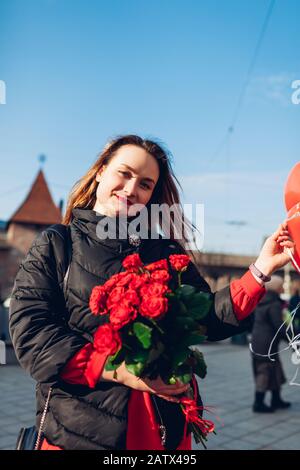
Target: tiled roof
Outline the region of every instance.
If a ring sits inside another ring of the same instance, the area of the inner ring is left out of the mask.
[[[25,200],[13,215],[8,222],[28,223],[42,225],[49,225],[59,223],[61,222],[61,213],[59,209],[55,204],[50,193],[49,189],[42,170],[40,170]]]

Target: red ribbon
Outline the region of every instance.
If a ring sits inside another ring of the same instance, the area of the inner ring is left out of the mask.
[[[201,406],[197,406],[197,397],[198,395],[197,384],[194,374],[192,380],[193,387],[194,397],[193,399],[184,397],[179,401],[182,405],[182,409],[188,423],[193,423],[198,426],[200,430],[204,436],[214,431],[215,427],[214,423],[212,421],[203,419],[200,416],[200,412],[206,408]]]
[[[187,422],[197,425],[205,437],[209,433],[213,432],[215,427],[214,423],[210,420],[202,419],[199,414],[204,408],[196,405],[195,399],[183,398],[179,401],[183,406],[182,410],[186,417]]]

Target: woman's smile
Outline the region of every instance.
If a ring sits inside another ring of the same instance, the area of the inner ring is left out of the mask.
[[[129,206],[130,206],[134,203],[130,201],[126,196],[116,195],[115,195],[117,198],[119,203]]]

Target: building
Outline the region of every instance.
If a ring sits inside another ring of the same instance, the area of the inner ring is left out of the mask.
[[[5,227],[0,223],[0,298],[2,301],[9,297],[18,268],[22,260],[28,251],[36,235],[50,225],[61,222],[62,216],[60,209],[54,202],[42,170],[40,170],[37,175],[25,199],[8,221]]]

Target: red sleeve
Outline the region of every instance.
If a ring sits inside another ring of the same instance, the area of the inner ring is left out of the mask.
[[[76,353],[70,361],[65,366],[61,374],[61,378],[65,381],[74,384],[88,385],[89,387],[94,388],[101,377],[106,360],[108,356],[95,350],[92,343],[89,343]]]
[[[264,295],[265,293],[265,288],[257,282],[250,271],[247,271],[240,279],[234,280],[230,283],[230,290],[232,301],[234,308],[234,312],[238,320],[240,321],[246,318],[254,309]]]

